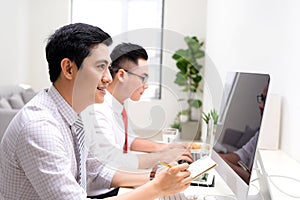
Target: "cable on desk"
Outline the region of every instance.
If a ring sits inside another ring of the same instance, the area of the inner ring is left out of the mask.
[[[259,187],[258,187],[255,185],[251,183],[251,186],[255,187],[257,189],[260,199],[262,199],[263,200],[264,198],[261,193]],[[258,179],[259,178],[255,179],[252,181],[251,182],[258,180]],[[248,193],[248,195],[249,195],[249,194]]]
[[[281,175],[269,175],[266,177],[268,177],[270,181],[273,185],[276,188],[281,192],[286,195],[293,198],[300,198],[300,196],[296,195],[288,194],[288,193],[284,191],[275,184],[271,178],[284,178],[292,180],[297,182],[300,183],[300,180],[295,178]]]
[[[284,178],[292,180],[297,182],[300,183],[300,180],[295,178],[282,175],[268,175],[267,173],[266,177],[269,178],[270,183],[279,191],[285,195],[293,198],[300,198],[300,196],[296,195],[293,195],[288,193],[284,191],[278,186],[273,182],[272,178]],[[258,178],[251,180],[250,184],[251,183],[259,180],[259,178]],[[253,186],[259,191],[260,190],[259,189],[256,185],[252,184],[250,185]],[[259,193],[261,197],[262,197],[260,193],[260,191]]]

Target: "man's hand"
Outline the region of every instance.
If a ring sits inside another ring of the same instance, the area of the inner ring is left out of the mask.
[[[160,196],[166,196],[168,195],[177,193],[182,191],[189,187],[191,181],[194,178],[190,177],[190,172],[187,170],[189,166],[187,163],[185,163],[180,165],[172,164],[171,163],[172,167],[170,168],[166,168],[162,170],[161,170],[159,174],[158,173],[155,179],[153,179],[153,180],[158,188],[159,189],[156,190],[161,192]]]
[[[162,156],[163,161],[167,162],[171,162],[175,161],[184,160],[191,163],[193,160],[192,156],[189,150],[190,149],[188,149],[181,147],[173,147],[171,148],[165,148],[161,151],[160,152]]]

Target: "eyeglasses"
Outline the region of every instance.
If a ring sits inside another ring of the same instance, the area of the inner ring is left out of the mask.
[[[147,75],[142,76],[132,72],[126,69],[123,69],[123,70],[132,75],[134,75],[140,78],[141,79],[143,84],[147,83],[149,76]]]
[[[257,96],[257,103],[260,103],[258,104],[263,103],[264,103],[266,99],[266,97],[262,94],[258,95]]]

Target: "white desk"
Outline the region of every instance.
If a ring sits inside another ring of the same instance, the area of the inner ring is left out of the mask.
[[[269,177],[268,180],[270,190],[272,198],[272,200],[293,200],[297,199],[283,193],[274,186],[274,184],[280,188],[285,192],[291,195],[297,196],[299,199],[300,195],[300,182],[285,178],[281,177],[273,178],[274,174],[278,176],[293,177],[296,179],[300,180],[300,163],[297,162],[285,153],[279,150],[274,151],[272,150],[260,150],[261,155],[264,165],[266,171]],[[205,187],[191,186],[183,192],[187,195],[195,195],[199,196],[212,195],[233,195],[233,194],[221,177],[214,171],[215,175],[215,187]],[[254,186],[250,186],[250,193],[257,190]],[[119,194],[123,193],[130,190],[121,188]],[[257,182],[255,181],[251,184],[257,186]]]
[[[264,165],[266,171],[268,175],[269,188],[270,188],[272,199],[281,199],[288,200],[292,199],[294,200],[297,199],[289,196],[290,195],[294,195],[300,198],[300,163],[291,158],[290,156],[283,152],[279,150],[273,151],[275,150],[260,150],[261,155]],[[284,177],[293,177],[299,181],[292,180]],[[283,193],[279,190],[276,186],[286,193],[290,194],[289,195]],[[277,177],[281,175],[283,177]]]

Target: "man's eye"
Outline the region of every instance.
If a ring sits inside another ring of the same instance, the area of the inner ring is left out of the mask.
[[[99,64],[98,67],[99,68],[103,70],[105,69],[107,65],[105,64]]]

